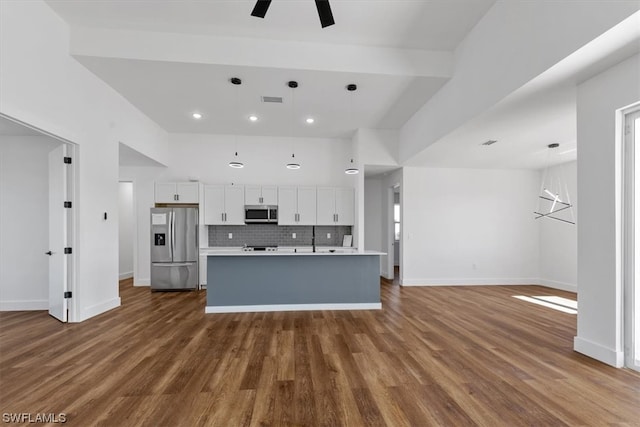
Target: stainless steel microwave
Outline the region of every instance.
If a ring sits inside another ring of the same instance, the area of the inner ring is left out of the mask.
[[[277,206],[255,205],[245,205],[245,223],[277,223],[278,219],[277,212],[278,211]]]

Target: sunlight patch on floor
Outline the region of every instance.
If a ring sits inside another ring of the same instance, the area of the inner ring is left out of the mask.
[[[550,308],[566,313],[573,314],[577,314],[577,302],[564,298],[552,296],[537,296],[533,297],[520,295],[514,295],[513,297],[518,299],[540,305],[545,307]]]

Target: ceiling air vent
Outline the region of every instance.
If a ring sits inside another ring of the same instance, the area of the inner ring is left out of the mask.
[[[484,146],[489,146],[494,144],[498,141],[496,140],[489,140],[487,141],[482,143],[481,145]]]
[[[266,96],[262,96],[261,98],[263,103],[282,103],[284,98],[280,97]]]

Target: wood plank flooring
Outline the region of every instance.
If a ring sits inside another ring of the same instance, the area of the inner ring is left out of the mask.
[[[283,425],[358,426],[640,426],[640,375],[633,371],[612,368],[572,351],[572,346],[577,317],[512,298],[516,295],[556,295],[575,298],[574,294],[533,286],[404,288],[382,282],[383,310],[228,314],[204,314],[205,292],[173,293],[151,293],[148,288],[133,288],[130,281],[121,282],[122,307],[79,324],[61,324],[43,312],[0,312],[0,413],[65,413],[70,426],[279,426]]]

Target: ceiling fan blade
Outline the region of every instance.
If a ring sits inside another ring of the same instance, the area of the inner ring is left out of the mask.
[[[328,0],[315,0],[316,5],[322,28],[329,26],[336,24],[335,23],[329,2]]]
[[[251,16],[257,17],[264,18],[270,5],[271,1],[272,0],[257,0],[257,1],[251,13]]]

